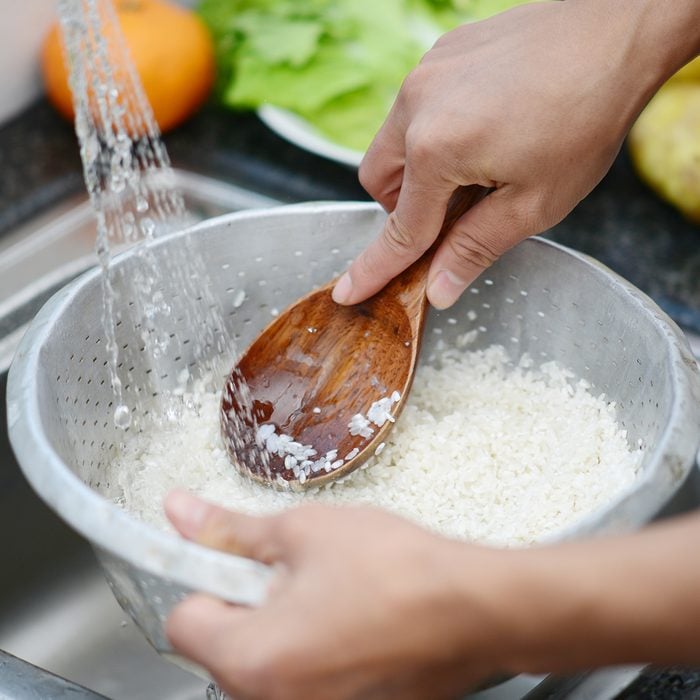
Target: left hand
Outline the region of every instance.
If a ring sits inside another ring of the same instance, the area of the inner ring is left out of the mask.
[[[203,594],[192,595],[173,610],[166,629],[174,649],[208,669],[222,689],[236,699],[259,698],[341,699],[348,698],[454,698],[497,670],[488,660],[498,655],[502,622],[493,617],[502,614],[493,600],[492,578],[509,574],[502,564],[510,554],[440,538],[396,516],[371,508],[333,508],[312,504],[267,517],[253,517],[227,511],[182,492],[173,492],[166,501],[166,513],[183,536],[207,546],[254,558],[277,567],[267,602],[260,608],[239,607]]]

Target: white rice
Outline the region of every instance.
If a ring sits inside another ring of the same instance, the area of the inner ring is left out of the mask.
[[[421,366],[417,373],[409,401],[383,447],[378,448],[367,469],[355,471],[350,478],[304,494],[271,490],[242,478],[228,460],[219,433],[219,395],[211,393],[186,394],[181,400],[196,409],[170,413],[177,418],[132,437],[112,467],[112,496],[115,501],[144,520],[168,528],[162,509],[162,500],[171,489],[180,486],[226,507],[250,513],[269,513],[312,499],[330,504],[371,504],[398,513],[444,535],[498,545],[527,545],[543,539],[604,506],[631,487],[636,478],[641,453],[629,448],[625,432],[616,423],[614,406],[601,397],[592,396],[585,381],[574,382],[571,374],[552,362],[534,370],[526,359],[513,366],[503,348],[494,346],[482,351],[455,351],[444,353],[439,367]]]

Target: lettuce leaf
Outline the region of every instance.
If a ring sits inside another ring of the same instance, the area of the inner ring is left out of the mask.
[[[268,103],[296,112],[336,143],[362,151],[366,149],[388,112],[402,81],[440,34],[462,23],[526,1],[522,0],[201,0],[197,10],[212,32],[216,46],[220,100],[234,109],[250,109]]]

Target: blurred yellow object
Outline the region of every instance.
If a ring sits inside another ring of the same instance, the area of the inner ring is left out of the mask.
[[[161,131],[166,131],[176,126],[193,114],[206,98],[213,84],[215,73],[213,42],[205,25],[194,13],[164,0],[113,0],[119,23],[131,56]],[[48,97],[61,114],[70,120],[74,117],[72,97],[68,82],[60,26],[56,22],[45,38],[42,54],[42,72]],[[116,80],[122,67],[116,65]]]
[[[700,82],[700,55],[688,63],[671,77],[670,81],[674,82],[679,81],[696,81]]]
[[[700,223],[700,82],[673,80],[662,87],[639,117],[629,134],[629,148],[633,162],[642,178],[662,197],[675,206],[689,218]]]

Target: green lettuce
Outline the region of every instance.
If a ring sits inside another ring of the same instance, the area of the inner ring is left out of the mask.
[[[215,41],[218,70],[218,92],[223,103],[235,109],[254,109],[263,104],[273,104],[297,113],[335,143],[361,151],[365,150],[386,116],[403,80],[439,35],[463,22],[483,17],[526,0],[201,0],[197,10],[210,29]]]

